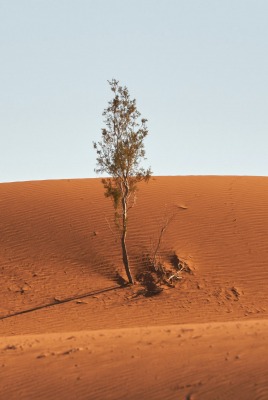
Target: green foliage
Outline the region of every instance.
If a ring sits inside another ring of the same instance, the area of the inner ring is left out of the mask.
[[[131,100],[127,87],[120,86],[118,81],[114,79],[112,81],[108,81],[114,96],[103,113],[106,128],[102,128],[102,134],[101,141],[92,143],[97,153],[97,168],[94,170],[98,173],[106,173],[111,177],[102,180],[105,190],[105,196],[112,198],[116,210],[124,200],[128,205],[129,198],[137,191],[137,183],[143,180],[148,181],[151,175],[151,170],[140,167],[141,160],[145,159],[144,140],[148,133],[147,124],[147,119],[140,118],[141,114],[137,109],[135,99]]]

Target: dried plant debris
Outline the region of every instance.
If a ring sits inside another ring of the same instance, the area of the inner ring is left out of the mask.
[[[168,287],[175,287],[176,283],[183,279],[183,274],[186,273],[192,274],[193,273],[191,269],[188,264],[184,261],[180,260],[175,252],[170,258],[170,262],[163,262],[159,259],[154,262],[149,256],[144,258],[146,270],[138,273],[136,277],[138,282],[145,288],[143,294],[146,296],[150,296],[155,295],[161,293],[165,286]]]

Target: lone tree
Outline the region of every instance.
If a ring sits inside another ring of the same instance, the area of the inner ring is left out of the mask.
[[[103,113],[106,128],[102,129],[102,134],[101,141],[92,143],[97,153],[97,167],[94,172],[101,173],[107,173],[110,177],[102,179],[105,190],[105,196],[112,199],[115,210],[115,221],[120,230],[121,237],[122,257],[129,283],[134,283],[130,268],[126,242],[127,229],[128,223],[128,210],[134,206],[136,197],[137,183],[149,180],[152,174],[150,168],[146,170],[140,166],[140,162],[145,159],[144,140],[148,133],[146,124],[147,120],[139,117],[142,116],[136,107],[136,99],[131,100],[127,87],[123,87],[119,85],[119,81],[114,79],[108,82],[114,95],[113,99],[108,102],[108,106]]]

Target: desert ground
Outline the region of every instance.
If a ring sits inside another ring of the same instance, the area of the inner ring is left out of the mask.
[[[130,286],[119,285],[116,273],[125,277],[121,259],[120,241],[113,220],[113,207],[110,199],[105,199],[101,179],[86,179],[0,183],[0,400],[37,399],[117,400],[121,399],[158,400],[264,400],[268,398],[268,178],[239,176],[179,176],[175,177],[153,177],[149,183],[140,184],[135,206],[130,210],[127,241],[131,267],[134,277],[142,270],[146,257],[154,252],[163,224],[170,218],[157,256],[167,267],[175,256],[190,268],[183,272],[175,288],[165,286],[160,294],[153,296],[142,296],[140,283]]]

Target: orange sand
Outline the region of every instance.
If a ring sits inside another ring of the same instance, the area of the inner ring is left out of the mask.
[[[119,288],[115,280],[115,270],[123,273],[119,243],[113,223],[113,210],[111,201],[103,197],[103,189],[99,179],[30,182],[0,184],[0,276],[1,280],[0,303],[0,399],[7,399],[175,399],[227,399],[268,399],[268,296],[267,289],[268,267],[268,177],[190,177],[154,177],[149,184],[140,185],[136,206],[130,211],[127,241],[132,269],[134,275],[140,270],[142,257],[152,251],[166,216],[173,215],[173,219],[165,233],[161,249],[162,260],[167,263],[174,252],[191,266],[193,274],[185,274],[175,289],[169,289],[154,297],[134,296],[138,286]],[[23,310],[36,309],[35,311],[19,314]]]

